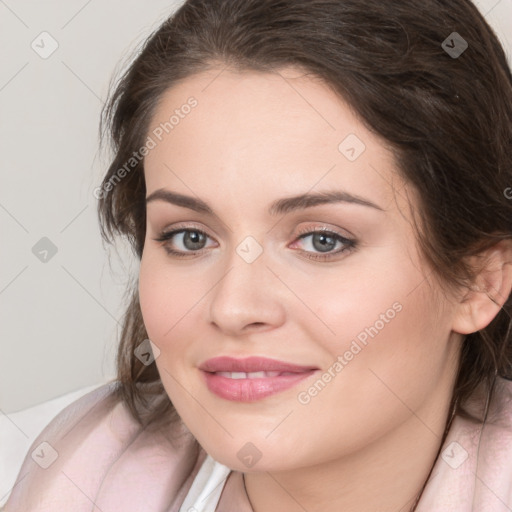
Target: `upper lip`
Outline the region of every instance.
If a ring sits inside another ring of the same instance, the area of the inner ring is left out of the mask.
[[[207,372],[244,372],[246,373],[264,371],[275,371],[301,373],[318,369],[312,366],[304,366],[293,364],[279,360],[262,357],[251,357],[238,359],[226,356],[219,356],[206,361],[199,366],[200,369]]]

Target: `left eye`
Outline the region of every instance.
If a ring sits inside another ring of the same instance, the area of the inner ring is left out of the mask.
[[[307,252],[314,252],[335,254],[349,249],[355,246],[354,241],[346,238],[336,233],[325,230],[315,231],[304,234],[299,237],[299,240],[310,240],[303,245],[307,246],[303,249]],[[338,245],[338,251],[333,249]]]

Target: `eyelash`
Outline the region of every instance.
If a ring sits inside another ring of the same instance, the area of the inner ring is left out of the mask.
[[[317,233],[321,233],[325,234],[339,242],[343,243],[344,247],[336,251],[323,254],[321,253],[313,253],[306,251],[300,251],[309,259],[319,261],[326,261],[331,259],[335,256],[346,252],[350,252],[357,247],[357,240],[347,238],[331,230],[325,228],[315,229],[302,228],[299,232],[296,240],[300,240]],[[189,227],[180,227],[167,232],[163,232],[156,238],[154,238],[155,241],[164,243],[164,248],[169,255],[173,257],[182,258],[193,255],[198,255],[205,251],[205,249],[194,251],[183,252],[172,249],[163,242],[168,242],[176,235],[180,233],[193,232],[198,233],[210,238],[206,232],[197,228]]]

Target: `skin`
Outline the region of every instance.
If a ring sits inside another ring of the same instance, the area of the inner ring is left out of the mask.
[[[148,134],[193,95],[199,104],[145,156],[146,196],[162,188],[204,200],[214,212],[212,216],[158,200],[147,204],[147,231],[139,278],[140,303],[148,335],[161,352],[156,363],[168,395],[188,428],[212,457],[235,470],[244,472],[248,496],[255,511],[405,511],[411,508],[437,456],[448,414],[462,336],[460,324],[471,313],[460,304],[460,297],[444,293],[418,250],[407,198],[416,206],[418,196],[399,178],[394,160],[385,143],[363,125],[349,107],[320,81],[291,68],[272,74],[223,70],[219,67],[189,78],[165,92],[155,112]],[[226,401],[207,390],[197,366],[219,354],[236,357],[263,356],[320,368],[318,374],[293,388],[253,403]],[[402,308],[306,405],[298,400],[298,393],[306,390],[346,352],[354,339],[397,302]],[[266,210],[278,198],[319,191],[343,190],[377,204],[383,210],[350,203],[323,204],[273,217]],[[324,228],[356,241],[356,247],[321,261],[306,258],[306,254],[322,255],[312,236],[299,240],[299,228],[309,232]],[[180,233],[165,243],[154,239],[183,223],[209,236],[196,254]],[[353,163],[337,149],[348,134],[356,134],[367,148]],[[246,263],[235,250],[248,235],[254,237],[264,251],[253,263]],[[236,455],[250,441],[262,455],[250,469]],[[189,254],[180,258],[167,254],[166,246]]]

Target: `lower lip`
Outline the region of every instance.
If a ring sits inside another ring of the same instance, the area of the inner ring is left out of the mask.
[[[202,371],[208,388],[212,392],[223,399],[240,402],[253,402],[278,393],[294,386],[306,378],[314,374],[317,370],[309,371],[290,375],[264,378],[244,379],[233,379],[218,375],[214,373]]]

